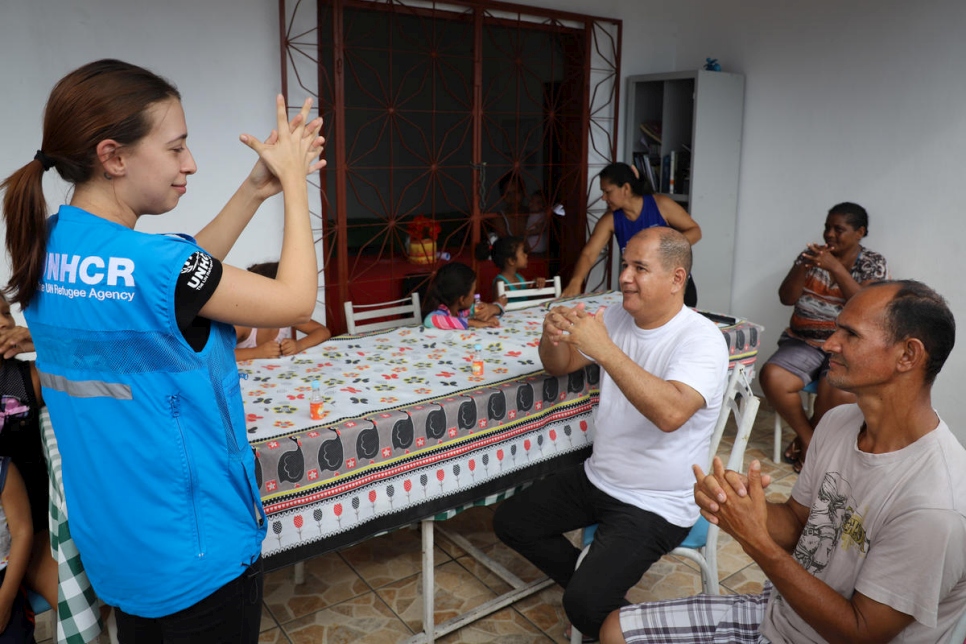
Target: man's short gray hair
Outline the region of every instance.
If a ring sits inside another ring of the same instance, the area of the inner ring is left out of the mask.
[[[685,272],[690,276],[692,265],[692,253],[691,244],[683,234],[670,227],[653,228],[659,236],[659,251],[662,265],[665,270],[672,271],[678,267],[684,268]]]

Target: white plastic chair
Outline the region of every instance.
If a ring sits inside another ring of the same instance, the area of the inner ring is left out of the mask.
[[[783,441],[782,418],[776,410],[774,413],[774,447],[773,462],[777,464],[781,462]],[[817,390],[818,380],[813,380],[802,389],[800,393],[803,399],[803,405],[808,416],[812,416]]]
[[[706,472],[710,470],[730,414],[735,415],[736,433],[726,468],[742,472],[744,455],[760,402],[753,392],[743,365],[739,363],[734,366],[723,399],[723,403],[712,436]],[[717,562],[717,545],[719,528],[700,516],[683,543],[669,553],[694,561],[701,568],[703,593],[715,595],[719,594]],[[577,562],[578,568],[591,547],[597,524],[583,530],[582,540],[583,548]],[[580,644],[582,635],[572,627],[571,644]]]
[[[515,310],[544,303],[560,297],[562,290],[560,277],[556,276],[551,280],[549,280],[543,288],[530,287],[522,289],[506,290],[504,280],[497,281],[497,298],[506,297],[507,303],[504,310]],[[526,285],[535,285],[535,280],[520,283]]]
[[[344,303],[345,315],[349,334],[354,334],[388,329],[406,325],[420,324],[422,320],[419,295],[415,291],[411,296],[388,302],[360,305],[354,305],[350,300]],[[361,324],[359,322],[376,319],[380,321]]]

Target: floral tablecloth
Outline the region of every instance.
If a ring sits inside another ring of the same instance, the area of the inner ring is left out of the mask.
[[[239,364],[250,441],[256,456],[256,475],[270,524],[262,550],[269,567],[276,567],[355,542],[384,531],[527,482],[586,457],[593,439],[593,410],[599,394],[599,368],[595,365],[560,378],[543,373],[537,352],[545,306],[506,313],[499,328],[450,331],[405,327],[363,336],[340,336],[297,356]],[[754,364],[761,327],[747,322],[722,326],[734,360]],[[313,379],[318,379],[325,394],[324,419],[318,422],[309,417],[309,396]],[[619,293],[581,296],[588,309],[621,304]],[[482,346],[486,366],[482,377],[471,374],[471,350],[476,343]]]

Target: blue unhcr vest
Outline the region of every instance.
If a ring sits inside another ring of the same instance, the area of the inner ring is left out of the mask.
[[[181,237],[140,233],[67,205],[49,219],[46,267],[38,290],[25,312],[37,351],[37,365],[59,446],[70,527],[94,590],[102,600],[134,615],[151,618],[169,615],[196,603],[236,577],[259,556],[265,532],[264,514],[255,482],[253,454],[246,440],[245,421],[234,356],[235,332],[230,325],[213,322],[205,349],[196,353],[183,338],[175,319],[174,296],[179,270],[199,246]]]

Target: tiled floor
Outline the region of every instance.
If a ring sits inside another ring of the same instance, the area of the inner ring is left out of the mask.
[[[305,562],[305,583],[295,587],[291,567],[266,575],[261,643],[314,644],[358,643],[387,644],[401,642],[421,629],[421,559],[419,531],[405,529]],[[561,607],[561,588],[553,586],[540,593],[438,640],[443,643],[488,643],[566,642],[564,632],[567,622]],[[509,589],[506,584],[441,535],[436,537],[436,623],[442,622]],[[533,566],[497,541],[491,529],[493,508],[475,508],[446,521],[445,528],[460,534],[527,582],[541,576]],[[692,595],[701,591],[700,576],[694,564],[669,556],[656,563],[629,593],[629,599],[636,602]],[[796,476],[789,465],[771,462],[773,412],[762,404],[746,454],[746,464],[757,457],[774,480],[768,491],[770,500],[786,499]],[[719,541],[719,576],[722,593],[759,592],[764,575],[726,534]],[[38,618],[38,643],[50,642],[52,612]],[[730,448],[730,442],[718,451],[724,455]]]

